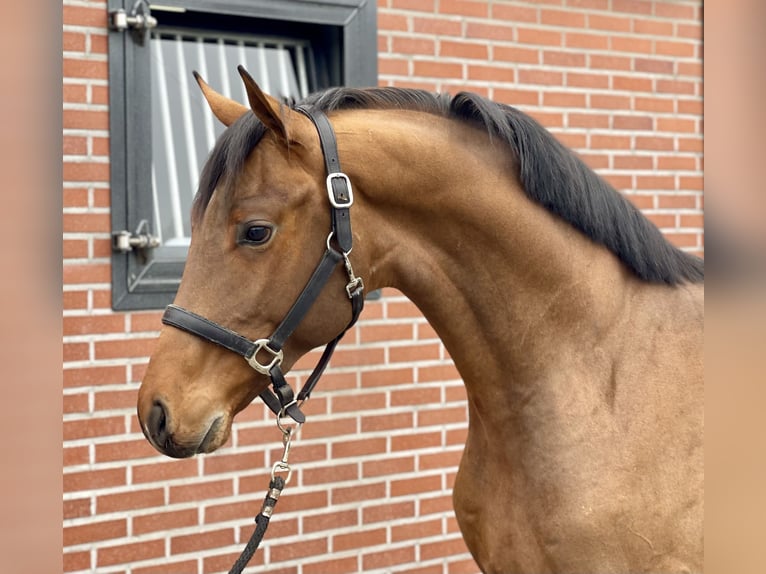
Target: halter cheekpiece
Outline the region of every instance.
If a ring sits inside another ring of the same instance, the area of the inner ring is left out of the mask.
[[[299,407],[310,395],[324,371],[339,341],[358,319],[364,304],[364,286],[361,278],[355,276],[349,258],[353,243],[349,210],[354,200],[349,177],[341,171],[334,131],[327,117],[323,112],[299,105],[296,109],[311,119],[317,130],[327,171],[326,184],[331,211],[331,229],[326,242],[326,250],[305,287],[282,321],[270,337],[253,341],[229,329],[181,307],[172,304],[167,307],[162,318],[163,323],[193,334],[243,356],[250,366],[258,372],[270,377],[273,391],[267,388],[260,394],[261,398],[278,417],[287,415],[300,424],[306,420]],[[296,397],[292,389],[286,381],[281,367],[284,345],[310,309],[337,267],[342,261],[348,276],[346,292],[352,306],[352,318],[343,331],[327,344],[316,366]]]

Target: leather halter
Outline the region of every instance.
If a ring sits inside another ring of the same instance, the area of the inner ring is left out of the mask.
[[[299,403],[307,399],[323,373],[339,341],[357,320],[364,306],[364,286],[361,278],[355,276],[349,258],[353,243],[350,219],[350,208],[353,203],[353,193],[348,176],[341,172],[335,135],[329,120],[323,112],[300,106],[295,108],[310,118],[317,129],[327,171],[326,183],[331,212],[331,228],[325,253],[302,292],[269,339],[251,340],[223,326],[176,305],[169,305],[163,314],[162,322],[200,337],[243,356],[254,370],[271,378],[273,392],[267,387],[259,396],[278,417],[288,415],[298,423],[305,422],[305,416],[300,410]],[[352,304],[352,318],[343,331],[327,345],[315,368],[296,397],[292,389],[286,381],[281,366],[285,342],[298,326],[321,292],[336,268],[343,261],[349,281],[345,291]]]

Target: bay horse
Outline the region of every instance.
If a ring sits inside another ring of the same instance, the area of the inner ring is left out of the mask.
[[[331,89],[309,97],[300,108],[265,95],[244,69],[240,69],[249,99],[248,107],[222,96],[197,78],[214,115],[227,126],[203,170],[193,207],[191,247],[173,309],[246,341],[261,340],[276,329],[313,275],[323,252],[332,251],[335,207],[328,208],[327,162],[311,112],[323,113],[337,141],[337,155],[354,192],[341,207],[353,217],[353,252],[342,254],[346,264],[335,266],[279,353],[260,344],[248,354],[262,354],[257,373],[235,353],[169,321],[162,330],[138,395],[138,415],[146,437],[160,451],[175,458],[213,451],[228,439],[233,417],[269,386],[268,369],[277,361],[285,372],[305,353],[334,339],[348,327],[352,313],[346,291],[351,265],[368,290],[391,285],[414,302],[440,336],[465,383],[469,416],[467,439],[453,490],[454,509],[463,537],[483,573],[701,572],[703,568],[703,261],[672,246],[638,210],[530,117],[514,108],[466,92],[450,96],[397,88]]]

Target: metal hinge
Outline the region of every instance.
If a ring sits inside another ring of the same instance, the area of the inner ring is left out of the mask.
[[[113,10],[109,12],[109,25],[112,30],[123,31],[128,29],[139,30],[148,30],[156,27],[158,23],[157,19],[152,16],[150,8],[148,4],[145,0],[137,0],[128,14],[124,8]]]
[[[138,250],[142,251],[159,247],[161,243],[160,238],[152,235],[148,233],[148,221],[144,219],[139,224],[135,232],[132,233],[126,230],[112,232],[112,245],[113,251],[124,253],[130,252],[134,250]]]

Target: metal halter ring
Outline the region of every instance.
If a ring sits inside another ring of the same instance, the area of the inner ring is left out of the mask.
[[[268,346],[269,340],[267,339],[259,339],[254,342],[255,348],[251,356],[246,358],[246,360],[251,367],[261,374],[269,375],[272,368],[276,365],[281,364],[283,357],[283,351],[280,349],[279,351],[275,351]],[[270,362],[265,365],[259,362],[257,358],[259,352],[264,349],[271,354],[272,358]]]

